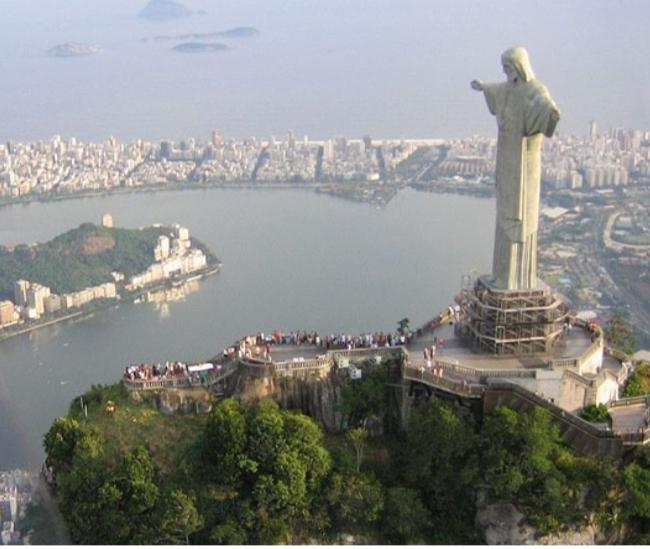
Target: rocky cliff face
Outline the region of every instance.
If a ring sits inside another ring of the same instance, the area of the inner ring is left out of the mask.
[[[334,368],[328,371],[314,372],[295,372],[290,376],[278,376],[254,377],[241,373],[231,394],[245,402],[253,402],[267,398],[274,399],[283,409],[296,409],[309,416],[320,424],[329,432],[339,432],[348,428],[346,415],[341,412],[343,401],[343,390],[351,381],[347,370]],[[383,435],[385,427],[390,430],[403,428],[404,421],[400,416],[403,404],[403,389],[396,383],[395,387],[391,388],[388,408],[379,415],[368,417],[365,424],[372,436]],[[373,368],[372,364],[366,363],[363,367],[364,371]],[[393,366],[397,377],[399,364]]]
[[[312,373],[298,374],[291,377],[268,377],[258,378],[242,376],[238,384],[239,390],[236,396],[245,402],[253,402],[267,398],[271,398],[278,402],[280,406],[286,409],[298,409],[318,422],[328,431],[335,432],[345,427],[343,423],[344,419],[339,410],[342,399],[342,388],[346,381],[345,376],[335,370],[318,375]]]
[[[582,527],[571,528],[556,534],[540,536],[536,529],[528,523],[525,516],[511,503],[502,502],[482,506],[476,514],[476,527],[484,533],[484,539],[488,545],[592,545],[608,543],[620,543],[620,536],[615,532],[611,533],[605,532],[594,524],[588,524]]]
[[[176,413],[205,413],[211,410],[214,397],[210,394],[208,390],[201,388],[185,388],[181,389],[168,389],[154,392],[151,396],[157,409],[164,414],[170,415]],[[129,395],[136,402],[141,400],[145,397],[137,392],[134,392]]]

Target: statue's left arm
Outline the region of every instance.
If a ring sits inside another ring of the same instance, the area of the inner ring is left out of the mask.
[[[527,99],[525,121],[525,134],[529,136],[534,134],[541,133],[548,137],[552,136],[560,119],[560,111],[545,87],[540,83],[535,81],[528,83],[529,91],[527,95]]]

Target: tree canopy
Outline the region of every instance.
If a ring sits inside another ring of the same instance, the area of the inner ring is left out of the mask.
[[[117,444],[105,436],[105,429],[122,415],[130,420],[122,428],[158,413],[141,402],[141,415],[130,413],[116,388],[95,388],[84,396],[92,416],[102,410],[106,390],[117,403],[117,412],[90,421],[73,405],[69,416],[57,419],[43,439],[56,498],[73,543],[91,544],[258,544],[334,542],[344,533],[379,542],[396,543],[475,544],[482,540],[474,524],[478,500],[514,503],[541,533],[556,532],[569,525],[584,524],[592,516],[602,524],[617,527],[627,519],[633,540],[650,540],[650,452],[639,450],[623,468],[608,460],[575,455],[562,442],[558,428],[546,410],[536,407],[524,413],[501,406],[488,415],[476,417],[435,397],[413,405],[407,430],[375,439],[362,426],[350,429],[344,434],[326,436],[314,420],[297,412],[283,410],[271,400],[247,406],[231,399],[220,400],[206,416],[194,416],[201,429],[183,431],[191,436],[174,454],[165,453],[166,467],[161,467],[160,452],[166,449],[150,439],[128,437],[129,444]]]

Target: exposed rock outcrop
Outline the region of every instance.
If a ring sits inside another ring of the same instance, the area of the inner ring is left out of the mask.
[[[146,396],[151,396],[156,407],[161,413],[169,415],[177,413],[205,413],[211,410],[214,398],[208,390],[203,388],[197,387],[198,388],[165,389]],[[139,392],[135,391],[130,394],[131,399],[137,402],[142,401],[143,397]]]
[[[271,398],[279,403],[282,408],[289,409],[298,409],[323,425],[325,429],[331,432],[335,432],[345,428],[343,416],[340,411],[340,405],[342,401],[342,388],[346,381],[345,375],[333,370],[328,373],[320,375],[311,373],[299,374],[289,377],[266,377],[260,378],[248,377],[240,381],[241,392],[237,395],[242,401],[251,402],[267,398]]]
[[[600,528],[592,524],[571,528],[554,534],[540,535],[536,529],[528,523],[525,516],[511,503],[500,502],[487,505],[480,508],[475,519],[477,528],[483,533],[487,545],[594,545],[612,541],[612,535],[606,535]]]

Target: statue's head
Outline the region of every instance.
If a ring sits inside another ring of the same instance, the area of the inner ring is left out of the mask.
[[[512,82],[518,81],[527,82],[535,78],[533,71],[530,65],[527,51],[522,47],[513,47],[502,53],[501,60],[504,71],[509,81]]]

